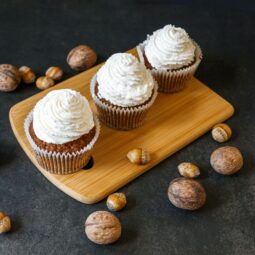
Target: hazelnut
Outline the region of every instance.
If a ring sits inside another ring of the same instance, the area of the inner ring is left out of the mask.
[[[10,231],[11,227],[11,221],[9,217],[10,216],[7,216],[4,212],[0,212],[0,234],[5,233]]]
[[[127,157],[130,161],[130,162],[135,164],[142,165],[146,164],[151,160],[150,153],[147,151],[141,148],[137,148],[128,152]]]
[[[189,210],[195,210],[200,208],[205,204],[206,198],[206,193],[203,187],[198,181],[190,179],[184,178],[175,178],[170,184],[168,190],[168,197],[171,203],[178,208]]]
[[[69,53],[67,57],[67,62],[70,67],[75,70],[82,71],[87,69],[91,67],[96,63],[97,57],[95,51],[88,46],[86,45],[79,45],[71,50]]]
[[[55,81],[57,81],[61,80],[63,75],[63,71],[60,67],[54,66],[49,68],[48,68],[45,74],[46,74],[46,76],[51,78]]]
[[[178,165],[178,169],[180,174],[181,175],[188,178],[194,178],[200,175],[200,171],[198,167],[194,164],[189,162],[184,162]]]
[[[42,76],[40,77],[36,80],[36,84],[37,88],[42,89],[40,90],[44,90],[49,88],[53,86],[54,86],[55,83],[53,79],[49,77],[46,76]]]
[[[9,64],[1,64],[0,67],[0,91],[9,92],[15,90],[19,84],[21,79],[18,69],[14,66]]]
[[[85,232],[88,238],[89,239],[93,242],[99,244],[109,244],[114,242],[118,240],[121,235],[121,224],[117,217],[112,214],[112,213],[105,211],[97,211],[89,215],[85,223]]]
[[[210,160],[211,165],[215,171],[221,174],[226,175],[230,175],[235,173],[241,169],[243,165],[243,157],[240,151],[235,147],[228,146],[224,146],[215,150],[212,154]]]
[[[225,142],[229,140],[232,134],[232,130],[231,129],[227,124],[222,123],[214,126],[212,130],[212,136],[214,140],[220,143]]]
[[[19,69],[19,71],[22,81],[27,84],[30,84],[34,82],[36,78],[36,76],[34,72],[30,67],[26,66],[21,66]]]
[[[110,195],[109,195],[107,199],[107,205],[108,209],[114,211],[118,211],[125,207],[127,202],[126,197],[124,193],[114,193]]]

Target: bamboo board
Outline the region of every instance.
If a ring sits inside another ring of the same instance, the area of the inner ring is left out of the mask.
[[[79,91],[88,98],[93,109],[95,108],[90,95],[89,88],[90,80],[102,64],[75,76],[45,91],[39,93],[13,106],[10,111],[9,115],[12,128],[16,138],[27,155],[41,173],[58,188],[75,199],[83,203],[89,204],[96,203],[150,169],[161,161],[168,157],[193,141],[211,129],[213,125],[222,122],[228,118],[233,114],[234,110],[233,106],[194,77],[189,83],[188,86],[184,91],[174,94],[164,94],[160,93],[148,115],[145,124],[140,128],[130,131],[118,131],[102,126],[100,137],[95,146],[93,154],[94,164],[90,170],[82,170],[74,174],[66,175],[54,175],[49,173],[39,166],[33,154],[30,146],[24,132],[23,125],[24,119],[37,102],[51,90],[56,89],[70,88]],[[126,157],[127,151],[137,147],[141,147],[146,149],[151,152],[152,160],[146,165],[141,166],[135,165],[129,162]],[[137,55],[136,50],[132,48],[131,53]]]

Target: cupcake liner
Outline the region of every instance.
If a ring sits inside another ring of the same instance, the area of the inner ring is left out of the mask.
[[[100,126],[98,118],[94,114],[94,119],[96,128],[96,132],[94,137],[91,142],[79,151],[70,153],[64,153],[48,151],[40,148],[36,145],[29,132],[29,127],[33,119],[33,111],[31,111],[25,120],[24,125],[24,129],[28,140],[32,148],[38,162],[42,168],[51,173],[55,174],[59,174],[61,175],[73,173],[78,171],[87,164],[91,156],[91,151],[94,145],[98,138],[100,131]]]
[[[101,101],[98,97],[95,92],[95,88],[97,83],[96,75],[95,74],[91,81],[90,88],[92,97],[95,104],[97,108],[99,118],[102,123],[111,128],[122,130],[128,130],[136,128],[142,125],[145,119],[147,112],[154,102],[157,96],[157,92],[158,86],[155,80],[155,85],[152,97],[146,104],[135,107],[130,108],[124,107],[119,107],[114,105],[110,105],[106,103]]]
[[[168,93],[172,93],[177,92],[185,88],[185,86],[187,82],[195,73],[202,59],[202,53],[201,49],[197,43],[192,40],[193,44],[196,46],[195,53],[195,62],[188,66],[177,70],[164,70],[150,69],[151,72],[153,76],[158,83],[158,91],[161,92]],[[143,64],[145,64],[144,53],[144,48],[146,44],[147,40],[137,46],[138,57]]]

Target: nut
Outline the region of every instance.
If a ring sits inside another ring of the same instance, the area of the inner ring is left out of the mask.
[[[194,178],[200,175],[200,171],[198,167],[194,164],[189,162],[184,162],[178,165],[178,169],[180,174],[181,175],[188,178]]]
[[[48,68],[45,74],[46,74],[46,76],[51,78],[55,81],[57,81],[61,80],[63,75],[63,71],[60,67],[54,66],[49,68]]]
[[[151,160],[150,153],[148,151],[144,150],[141,148],[137,148],[128,152],[127,157],[130,161],[130,162],[135,164],[142,165],[146,164]]]
[[[86,45],[79,45],[71,50],[69,53],[67,57],[67,62],[70,67],[75,70],[82,71],[87,69],[91,67],[96,63],[97,57],[95,51],[88,46]]]
[[[228,146],[224,146],[215,150],[212,154],[210,160],[211,165],[215,171],[221,174],[226,175],[230,175],[235,173],[241,169],[243,165],[243,157],[240,151],[235,147]]]
[[[124,193],[114,193],[110,195],[109,195],[107,199],[107,205],[108,209],[114,211],[118,211],[125,207],[127,202],[126,197]]]
[[[93,242],[99,244],[109,244],[114,242],[118,240],[121,235],[121,224],[117,217],[112,214],[112,213],[105,211],[97,211],[89,215],[85,223],[85,232],[88,238],[89,239]]]
[[[0,212],[0,234],[5,233],[9,231],[10,231],[11,227],[11,221],[9,217],[10,216],[7,216],[4,212]]]
[[[178,208],[189,210],[195,210],[200,208],[205,204],[206,198],[206,193],[203,187],[198,181],[190,179],[182,178],[175,178],[170,184],[168,190],[168,197],[171,203]]]
[[[42,76],[40,77],[36,80],[36,84],[37,88],[38,88],[42,90],[44,90],[49,88],[55,85],[55,83],[53,79],[46,76]]]
[[[221,143],[225,142],[229,140],[232,134],[232,130],[231,129],[227,124],[222,123],[214,126],[212,130],[212,136],[214,140],[220,143]]]
[[[19,69],[19,71],[22,81],[27,84],[30,84],[34,82],[36,78],[36,76],[34,72],[30,67],[26,66],[21,66]]]
[[[0,91],[9,92],[15,90],[19,84],[21,79],[18,69],[14,66],[9,64],[1,64],[0,67]]]

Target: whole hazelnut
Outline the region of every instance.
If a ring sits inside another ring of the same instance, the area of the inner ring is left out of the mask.
[[[224,175],[230,175],[235,173],[241,169],[243,165],[243,157],[240,151],[235,147],[228,146],[224,146],[224,147],[219,148],[214,151],[211,156],[210,161],[212,168],[217,172]]]
[[[178,165],[178,169],[180,174],[181,175],[188,178],[194,178],[200,175],[200,171],[198,167],[194,164],[189,162],[184,162]]]
[[[63,71],[60,67],[56,66],[52,66],[54,67],[51,67],[47,69],[45,75],[46,73],[46,76],[51,78],[56,81],[57,81],[61,80],[63,75]]]
[[[19,84],[21,79],[18,69],[14,66],[10,64],[1,64],[0,67],[0,91],[9,92],[15,90]]]
[[[206,198],[206,193],[202,185],[197,181],[192,179],[182,178],[175,178],[170,184],[168,190],[168,197],[171,203],[178,208],[189,210],[196,210],[200,208],[205,204]]]
[[[95,51],[88,46],[86,45],[79,45],[71,50],[69,53],[67,57],[67,62],[70,67],[75,70],[82,71],[87,69],[91,67],[96,63],[97,57]]]
[[[107,205],[108,209],[114,211],[118,211],[125,207],[127,202],[126,197],[124,193],[114,193],[110,195],[109,195],[107,199]]]
[[[135,164],[142,165],[147,164],[151,159],[150,153],[148,151],[141,148],[136,148],[131,150],[127,153],[127,157],[130,161],[130,162]]]
[[[120,222],[117,217],[112,214],[112,213],[105,211],[97,211],[89,215],[85,223],[85,232],[88,238],[89,239],[93,242],[99,244],[109,244],[114,242],[118,240],[121,235],[121,226]]]
[[[19,69],[19,71],[22,81],[27,84],[30,84],[34,82],[36,78],[36,76],[34,72],[30,67],[26,66],[21,66]]]
[[[214,126],[212,130],[212,136],[214,140],[220,143],[221,143],[225,142],[229,140],[232,134],[232,130],[231,129],[227,124],[222,123]]]
[[[39,77],[36,81],[36,84],[37,88],[41,89],[42,90],[48,89],[49,88],[55,85],[55,83],[53,79],[49,77],[45,76],[43,76]]]
[[[5,233],[9,231],[10,231],[11,227],[11,222],[10,217],[5,214],[4,212],[0,212],[0,234]]]

